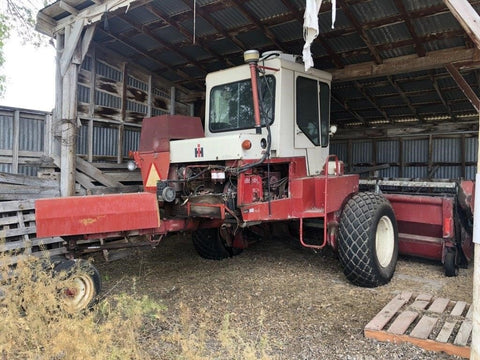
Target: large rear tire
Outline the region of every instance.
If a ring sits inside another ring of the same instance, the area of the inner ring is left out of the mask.
[[[396,266],[398,255],[398,233],[397,224],[393,210],[388,200],[379,194],[367,192],[355,194],[347,203],[342,212],[339,227],[339,237],[338,250],[340,259],[345,275],[349,281],[356,285],[364,287],[374,287],[386,284],[391,280]]]
[[[211,260],[223,260],[223,259],[238,255],[242,252],[242,249],[236,248],[229,246],[226,242],[220,235],[218,229],[214,228],[207,229],[201,229],[197,230],[192,233],[192,238],[194,247],[199,255],[203,258]]]

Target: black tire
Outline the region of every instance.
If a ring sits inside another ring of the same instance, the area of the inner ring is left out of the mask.
[[[444,262],[444,266],[445,276],[449,277],[453,277],[458,276],[459,271],[459,267],[457,263],[457,250],[454,248],[447,248],[446,251]]]
[[[68,285],[60,288],[59,291],[62,302],[62,306],[67,312],[76,313],[88,309],[94,305],[98,299],[98,295],[101,289],[101,277],[98,271],[90,262],[82,260],[64,260],[57,264],[54,268],[55,275],[62,281],[66,281]]]
[[[242,249],[230,247],[226,243],[219,234],[219,230],[215,228],[209,229],[201,229],[197,230],[192,233],[192,238],[194,247],[199,255],[203,258],[211,260],[223,260],[223,259],[238,255],[242,252]]]
[[[388,200],[379,194],[364,191],[353,196],[345,205],[340,218],[338,250],[340,259],[345,275],[349,281],[356,285],[364,287],[374,287],[386,284],[391,280],[396,266],[398,255],[398,233],[397,224],[393,210]]]

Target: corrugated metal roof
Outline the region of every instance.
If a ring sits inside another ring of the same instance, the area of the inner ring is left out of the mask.
[[[249,24],[250,22],[237,10],[233,7],[228,7],[230,8],[223,9],[212,13],[211,16],[216,20],[226,29],[232,29],[241,27]]]
[[[291,41],[299,38],[303,33],[303,28],[302,24],[295,20],[296,21],[292,21],[279,24],[280,25],[271,26],[270,29],[275,35],[277,38],[281,39],[285,42]]]
[[[395,15],[399,13],[397,8],[392,0],[371,0],[366,2],[362,2],[351,6],[352,12],[359,21],[364,22],[379,19],[393,15]]]
[[[255,13],[256,17],[261,20],[265,20],[269,19],[288,13],[287,7],[282,3],[275,0],[252,0],[245,3],[246,8]]]
[[[405,23],[402,22],[394,24],[375,28],[366,31],[369,37],[369,38],[373,44],[386,44],[402,40],[411,39],[411,36]]]
[[[306,0],[249,0],[229,2],[218,0],[196,0],[197,10],[194,29],[193,2],[181,0],[153,0],[146,3],[139,0],[131,3],[129,7],[109,12],[99,21],[94,38],[96,47],[109,49],[132,60],[138,65],[167,80],[175,82],[186,91],[191,90],[197,92],[203,90],[201,78],[206,72],[222,69],[228,64],[241,64],[243,50],[256,47],[260,52],[276,49],[300,55],[303,45],[303,13]],[[388,66],[389,60],[409,55],[412,59],[422,55],[422,48],[415,49],[414,35],[424,42],[423,47],[427,53],[445,49],[470,49],[474,46],[442,0],[402,0],[416,35],[409,31],[395,0],[346,1],[337,5],[337,17],[335,29],[331,29],[331,3],[324,0],[319,17],[320,37],[311,44],[315,66],[322,69],[340,68],[358,64],[374,66],[376,62]],[[404,95],[416,106],[418,113],[449,119],[450,113],[463,114],[472,113],[473,107],[443,67],[434,69],[392,76],[404,93],[389,85],[386,76],[373,78],[368,81],[358,80],[364,90],[364,95],[356,89],[353,81],[332,84],[332,95],[350,105],[347,110],[337,103],[332,106],[332,122],[345,127],[349,123],[358,123],[355,113],[361,114],[365,121],[385,121],[384,116],[376,109],[377,105],[390,117],[400,120],[413,117],[412,112],[405,103]],[[54,20],[65,19],[71,15],[61,8],[59,0],[41,11]],[[79,10],[95,7],[102,15],[101,6],[90,0],[67,0],[68,4]],[[480,88],[473,69],[461,73],[479,96]],[[432,85],[436,80],[449,108],[445,107]],[[480,10],[480,0],[471,0],[475,9]],[[365,39],[360,36],[361,28],[367,34]],[[191,44],[194,32],[198,44]]]

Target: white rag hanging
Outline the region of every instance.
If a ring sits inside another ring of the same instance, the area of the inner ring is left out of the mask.
[[[306,6],[304,16],[303,33],[305,42],[302,54],[306,72],[314,65],[313,60],[311,53],[311,45],[314,40],[318,35],[319,31],[318,22],[318,14],[323,0],[306,0]],[[334,24],[336,16],[336,0],[331,0],[332,4],[332,29],[334,28]]]

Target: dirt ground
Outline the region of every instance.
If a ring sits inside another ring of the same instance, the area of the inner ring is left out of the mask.
[[[389,284],[375,289],[367,289],[353,286],[345,279],[339,262],[332,250],[315,253],[285,240],[273,239],[258,242],[238,256],[222,261],[211,261],[200,258],[195,251],[188,235],[166,238],[156,249],[142,251],[125,259],[106,263],[97,258],[96,263],[103,277],[103,296],[124,292],[150,296],[167,306],[164,320],[147,324],[143,343],[149,354],[158,359],[195,358],[180,354],[180,342],[164,341],[173,333],[184,334],[205,359],[242,359],[241,354],[219,350],[218,330],[227,325],[232,332],[233,341],[263,349],[271,358],[280,359],[451,359],[455,357],[440,353],[429,352],[408,344],[399,345],[380,342],[363,337],[363,327],[400,291],[410,291],[416,294],[425,293],[471,303],[473,267],[461,269],[458,278],[444,277],[441,264],[401,256],[393,279]]]

